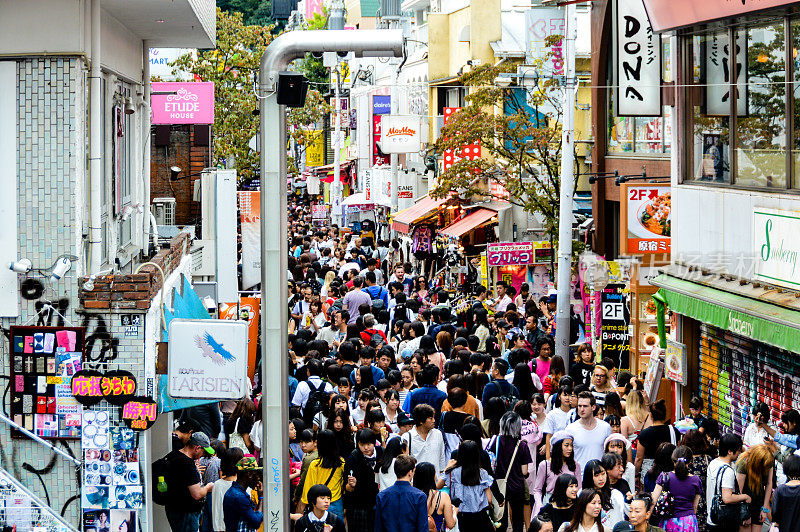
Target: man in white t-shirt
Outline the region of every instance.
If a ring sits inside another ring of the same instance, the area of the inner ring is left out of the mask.
[[[724,434],[720,440],[719,449],[719,457],[710,462],[707,469],[706,484],[706,499],[708,511],[706,530],[710,532],[719,532],[732,530],[730,524],[715,524],[711,518],[711,509],[713,500],[717,491],[717,479],[720,478],[722,500],[725,504],[744,502],[750,505],[751,497],[745,494],[734,494],[733,491],[739,491],[736,487],[736,476],[733,466],[743,450],[743,443],[740,436],[733,434]]]
[[[597,402],[591,392],[586,391],[579,393],[577,408],[579,419],[567,426],[566,431],[573,439],[575,458],[581,469],[581,474],[586,464],[591,460],[601,458],[604,451],[603,445],[606,438],[612,434],[610,425],[601,419],[594,417],[594,410]]]
[[[570,401],[570,392],[568,388],[563,387],[559,390],[556,402],[558,406],[554,408],[547,414],[544,422],[541,428],[542,432],[545,436],[546,447],[545,448],[547,460],[550,460],[551,451],[550,446],[550,439],[554,433],[565,430],[569,423]]]
[[[323,371],[322,363],[318,359],[313,359],[308,362],[307,367],[309,375],[308,379],[299,383],[292,400],[292,405],[301,407],[304,411],[311,392],[311,386],[319,390],[321,385],[324,391],[332,394],[334,390],[331,384],[322,380],[321,376]]]

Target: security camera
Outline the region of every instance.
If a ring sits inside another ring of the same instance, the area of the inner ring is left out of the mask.
[[[32,269],[32,262],[28,259],[24,258],[17,261],[12,262],[8,263],[8,268],[12,271],[22,274],[27,273]]]
[[[65,257],[60,257],[56,262],[51,273],[50,279],[52,283],[59,280],[71,269],[72,262],[69,258]]]

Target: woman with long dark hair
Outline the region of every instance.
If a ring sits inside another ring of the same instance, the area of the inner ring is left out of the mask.
[[[522,532],[525,522],[524,516],[525,496],[525,479],[529,474],[529,468],[532,468],[533,460],[529,447],[521,440],[521,433],[522,423],[519,414],[513,411],[504,413],[500,421],[500,434],[498,440],[495,479],[507,478],[505,501],[507,510],[501,520],[501,528],[505,529],[506,524],[509,518],[509,512],[513,532]]]
[[[652,465],[649,471],[643,473],[643,485],[644,491],[649,492],[654,491],[656,483],[662,473],[673,471],[674,465],[671,458],[676,446],[671,443],[666,442],[661,444],[656,452]]]
[[[585,489],[581,491],[575,504],[575,510],[571,522],[562,524],[558,532],[606,532],[601,520],[602,506],[602,497],[599,491],[595,489]]]
[[[225,431],[228,436],[228,449],[239,448],[246,453],[251,453],[253,450],[253,445],[249,435],[254,423],[256,408],[254,403],[251,399],[247,397],[238,401],[225,426]]]
[[[354,421],[350,414],[348,398],[342,394],[334,394],[330,397],[328,406],[314,416],[313,421],[313,426],[314,430],[320,430],[326,428],[328,419],[338,410],[342,409],[346,411],[350,420],[350,424],[353,425]]]
[[[534,384],[530,367],[525,362],[520,362],[514,366],[513,380],[512,384],[516,387],[519,392],[520,399],[527,401],[532,401],[533,395],[538,392]]]
[[[610,486],[607,472],[600,460],[590,460],[584,468],[582,484],[583,488],[596,489],[601,495],[603,512],[601,517],[601,521],[604,528],[612,530],[617,523],[624,520],[625,498],[623,494],[618,490],[614,489]]]
[[[698,532],[699,528],[696,516],[700,498],[705,495],[699,478],[690,473],[690,466],[693,456],[692,451],[686,446],[676,447],[671,456],[674,466],[674,471],[662,474],[658,480],[652,495],[654,501],[658,501],[659,497],[664,490],[669,492],[673,499],[673,513],[672,517],[663,521],[658,525],[667,532]]]
[[[302,513],[308,503],[308,491],[311,486],[318,484],[322,484],[329,488],[332,494],[330,507],[328,511],[344,519],[344,514],[342,502],[342,494],[344,463],[338,445],[338,439],[331,430],[322,430],[317,436],[319,458],[311,463],[307,472],[300,501],[298,505],[298,513]]]
[[[708,471],[708,466],[717,454],[708,442],[708,438],[703,433],[696,429],[688,431],[683,437],[681,441],[681,445],[685,445],[692,451],[693,455],[692,461],[689,466],[690,474],[700,478],[702,493],[706,493],[706,486]],[[696,513],[699,529],[702,532],[705,528],[707,520],[707,507],[706,498],[701,496]]]
[[[558,431],[550,438],[551,452],[551,460],[544,460],[539,463],[534,483],[533,492],[534,501],[533,514],[537,514],[544,504],[549,503],[549,497],[553,492],[557,478],[563,474],[569,474],[576,477],[579,490],[581,487],[580,464],[575,460],[572,436],[565,431]]]
[[[350,417],[345,410],[339,409],[334,412],[332,416],[328,418],[326,429],[332,432],[335,438],[339,455],[343,460],[348,457],[355,447],[352,427],[350,423]],[[318,440],[318,446],[321,444]]]
[[[407,441],[399,437],[389,438],[385,446],[384,452],[376,463],[376,474],[379,486],[379,490],[382,491],[394,485],[397,479],[394,470],[394,463],[396,458],[401,455],[408,453]]]
[[[490,526],[488,510],[492,495],[491,488],[493,480],[487,471],[481,468],[481,449],[476,442],[469,440],[464,440],[459,447],[455,467],[445,471],[445,485],[449,488],[451,500],[459,508],[458,519],[459,528],[461,532],[486,532]]]
[[[478,337],[479,343],[476,351],[479,353],[486,353],[486,342],[491,334],[491,326],[488,321],[488,314],[485,308],[481,307],[473,310],[474,324],[473,334]]]
[[[550,500],[540,511],[538,515],[547,515],[550,519],[553,525],[553,530],[558,530],[563,523],[570,521],[573,515],[575,503],[579,492],[579,484],[577,478],[571,474],[561,474],[556,479]]]
[[[433,521],[437,532],[444,532],[445,528],[455,528],[456,522],[449,494],[438,490],[437,487],[435,466],[427,462],[417,464],[414,473],[413,482],[413,486],[423,492],[427,498],[427,511],[429,516]]]

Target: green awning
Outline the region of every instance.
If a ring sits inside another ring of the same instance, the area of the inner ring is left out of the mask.
[[[663,298],[668,308],[674,312],[754,340],[800,354],[800,312],[762,301],[724,291],[674,277],[663,273],[650,282],[660,288],[659,293]]]

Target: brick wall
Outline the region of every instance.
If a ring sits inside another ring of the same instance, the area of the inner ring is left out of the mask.
[[[201,179],[199,173],[205,168],[210,166],[210,146],[194,146],[194,126],[186,125],[170,126],[170,146],[156,146],[151,140],[151,198],[172,197],[176,198],[176,225],[200,225],[200,202],[193,202],[194,181]],[[193,177],[170,182],[170,178],[170,166],[177,166],[183,169],[181,176],[197,174]]]

